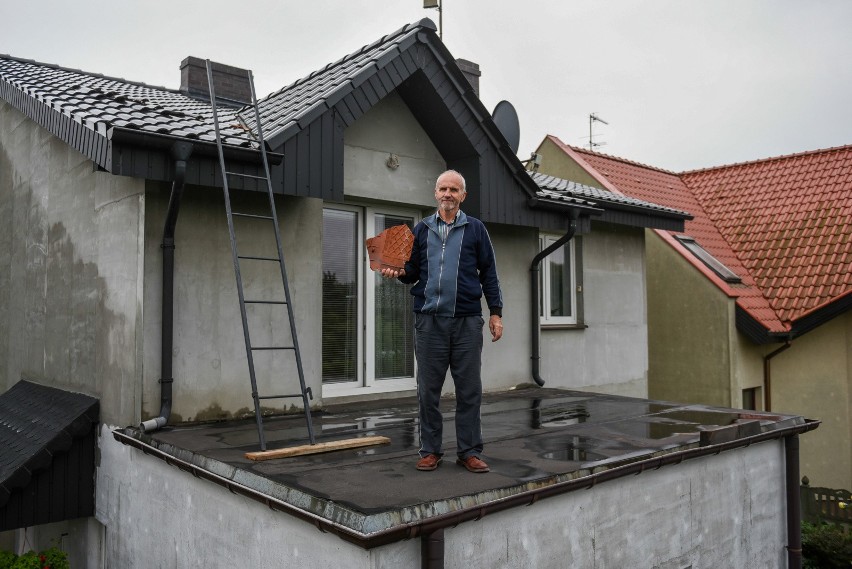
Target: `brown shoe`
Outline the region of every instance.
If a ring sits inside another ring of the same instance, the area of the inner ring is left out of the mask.
[[[475,455],[472,455],[465,458],[458,458],[456,463],[463,466],[469,471],[475,473],[482,473],[489,472],[490,468],[485,462]]]
[[[426,471],[431,471],[436,469],[443,459],[439,456],[434,454],[428,454],[419,460],[416,465],[417,470]]]

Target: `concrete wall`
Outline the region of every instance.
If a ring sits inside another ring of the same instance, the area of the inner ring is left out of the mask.
[[[583,290],[581,296],[583,305],[585,329],[541,330],[541,373],[548,386],[640,397],[647,397],[648,354],[647,349],[648,335],[645,291],[644,230],[594,222],[591,233],[582,237],[583,272]]]
[[[537,252],[538,237],[535,228],[522,228],[500,225],[489,225],[488,229],[495,251],[504,303],[503,317],[504,331],[503,337],[497,342],[492,342],[486,319],[482,357],[482,369],[483,389],[490,391],[504,390],[522,384],[532,382],[530,357],[531,353],[529,264]],[[452,391],[452,381],[447,381],[444,388]],[[488,310],[483,299],[483,315],[487,317]]]
[[[811,486],[852,489],[852,395],[852,313],[847,313],[792,341],[791,347],[771,360],[771,410],[783,413],[788,412],[823,421],[818,430],[801,437],[801,475],[809,477]],[[773,345],[763,347],[767,354],[779,346]]]
[[[95,172],[91,162],[8,105],[0,101],[0,389],[6,389],[24,377],[61,388],[87,393],[101,399],[101,419],[110,423],[129,424],[139,420],[142,371],[141,351],[143,254],[142,229],[145,216],[144,182]]]
[[[589,490],[581,490],[489,516],[445,530],[445,567],[551,568],[638,567],[713,569],[720,567],[786,567],[783,442],[772,441],[599,484]],[[303,522],[184,472],[115,441],[105,431],[100,440],[103,459],[97,475],[97,521],[103,528],[103,538],[90,531],[93,548],[102,541],[107,566],[179,568],[186,567],[277,566],[364,568],[419,567],[420,539],[409,540],[367,551]]]
[[[732,363],[731,342],[735,334],[734,300],[727,297],[680,255],[653,232],[649,231],[646,247],[648,270],[649,392],[650,398],[725,406],[741,406],[741,394],[731,392]]]
[[[391,93],[349,127],[344,132],[344,189],[347,199],[379,200],[435,210],[436,205],[434,194],[435,180],[446,168],[446,162],[397,93]],[[398,159],[398,168],[388,167],[388,160],[392,154]]]
[[[172,422],[240,417],[254,412],[235,279],[222,192],[211,188],[189,187],[184,194],[176,227],[174,345],[173,355],[174,397]],[[317,398],[321,392],[321,258],[322,202],[316,199],[277,197],[276,204],[306,382]],[[143,417],[157,416],[160,410],[162,259],[160,246],[170,186],[150,183],[146,193],[148,212],[145,229],[145,349]],[[298,374],[293,352],[259,352],[255,357],[259,394],[299,393]],[[292,345],[286,308],[274,305],[254,305],[247,308],[253,345]],[[277,263],[242,261],[241,265],[246,299],[284,299]],[[276,256],[274,234],[270,222],[235,219],[240,255]],[[269,211],[267,197],[261,193],[236,192],[232,194],[233,211],[262,214]],[[266,401],[263,407],[278,411],[295,406],[301,408],[301,399],[286,399]]]

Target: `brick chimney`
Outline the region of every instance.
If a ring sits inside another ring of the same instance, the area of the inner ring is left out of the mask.
[[[463,59],[456,59],[456,63],[473,88],[473,89],[478,98],[480,93],[479,86],[479,78],[481,75],[479,65],[470,61]]]
[[[235,106],[240,106],[251,102],[251,90],[247,70],[219,63],[212,62],[212,72],[216,96],[220,104]],[[209,97],[209,92],[206,65],[206,61],[200,58],[190,56],[181,61],[181,80],[180,91],[190,97],[207,101]]]

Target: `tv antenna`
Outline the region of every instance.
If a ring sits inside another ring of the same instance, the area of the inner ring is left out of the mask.
[[[437,9],[439,17],[438,29],[439,37],[442,40],[442,11],[442,0],[423,0],[423,9]]]
[[[589,150],[592,151],[597,147],[602,146],[606,144],[605,142],[595,142],[593,132],[593,123],[598,122],[602,123],[607,126],[609,123],[599,117],[594,113],[589,113]]]

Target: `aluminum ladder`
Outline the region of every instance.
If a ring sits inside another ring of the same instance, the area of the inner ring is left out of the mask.
[[[292,398],[302,398],[310,444],[316,445],[309,402],[313,397],[310,387],[306,387],[293,310],[283,254],[279,225],[274,200],[267,152],[260,118],[252,73],[247,71],[248,82],[251,90],[251,102],[241,110],[253,109],[257,133],[256,137],[232,137],[258,144],[264,170],[264,177],[229,171],[225,159],[211,61],[206,59],[208,85],[220,167],[231,249],[238,294],[245,346],[259,441],[261,451],[267,451],[261,407],[261,400]],[[287,351],[293,351],[299,378],[300,392],[295,394],[269,395],[259,395],[258,390],[254,356],[257,351]],[[248,304],[259,305],[283,305],[287,313],[292,344],[284,346],[259,346],[252,343],[250,327],[246,308]],[[248,260],[254,262],[278,262],[285,300],[267,299],[245,299],[241,263]],[[234,223],[235,216],[254,222],[266,223],[273,229],[278,257],[271,257],[239,254]],[[236,178],[252,179],[258,183],[265,182],[269,208],[267,215],[233,212],[228,181]]]

